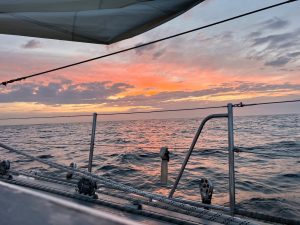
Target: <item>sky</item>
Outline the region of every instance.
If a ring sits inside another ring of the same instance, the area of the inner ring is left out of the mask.
[[[300,1],[233,21],[132,51],[30,79],[20,82],[0,87],[0,118],[66,114],[123,112],[201,107],[243,102],[245,103],[300,99],[300,30],[299,17]],[[102,45],[5,35],[0,35],[0,82],[105,54],[198,27],[259,8],[281,2],[277,0],[206,0],[186,13],[163,25],[136,37],[107,46]],[[238,114],[300,113],[300,104],[290,104],[237,110]],[[198,112],[183,112],[172,116],[195,116]]]

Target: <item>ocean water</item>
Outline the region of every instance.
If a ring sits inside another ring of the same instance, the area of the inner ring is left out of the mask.
[[[300,114],[283,115],[235,117],[234,121],[235,133],[236,199],[238,207],[267,214],[300,220]],[[128,121],[98,121],[97,127],[93,166],[93,172],[141,189],[167,195],[178,173],[186,153],[190,145],[202,118],[187,119],[138,120]],[[91,123],[69,123],[49,124],[45,123],[37,125],[10,125],[0,126],[0,142],[40,157],[67,165],[74,161],[82,168],[87,168],[91,127]],[[196,201],[200,201],[199,180],[203,177],[210,179],[214,185],[213,204],[224,205],[228,206],[228,181],[227,124],[225,119],[217,119],[208,122],[202,133],[174,196]],[[1,149],[0,159],[10,159],[13,169],[37,170],[44,171],[49,170],[56,175],[61,172]],[[168,146],[170,152],[169,173],[169,183],[167,187],[160,185],[160,166],[159,149],[164,146]]]

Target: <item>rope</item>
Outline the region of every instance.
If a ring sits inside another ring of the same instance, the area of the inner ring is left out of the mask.
[[[71,172],[75,175],[82,176],[95,179],[96,181],[114,189],[142,196],[147,198],[156,200],[174,207],[177,207],[185,210],[190,211],[197,213],[203,217],[201,218],[208,220],[218,222],[224,224],[231,224],[231,222],[234,224],[243,224],[247,223],[252,225],[252,223],[245,221],[239,218],[229,216],[210,211],[186,204],[177,202],[166,197],[160,195],[147,192],[140,190],[134,188],[111,180],[104,177],[89,173],[89,172],[64,166],[57,163],[52,162],[48,161],[38,158],[19,150],[10,147],[0,143],[0,147],[15,153],[22,155],[31,159],[66,172]]]
[[[201,30],[210,27],[214,26],[230,21],[243,17],[263,11],[283,5],[291,3],[296,1],[298,0],[289,0],[283,2],[266,7],[262,8],[242,14],[229,18],[216,22],[203,26],[183,32],[173,35],[172,35],[159,39],[132,47],[107,54],[93,58],[85,60],[70,64],[65,66],[59,67],[41,72],[26,76],[24,76],[14,79],[2,82],[0,83],[5,86],[10,83],[12,83],[30,78],[46,74],[52,72],[64,69],[82,64],[100,59],[115,55],[133,50],[139,48],[154,44],[160,42],[177,37]]]

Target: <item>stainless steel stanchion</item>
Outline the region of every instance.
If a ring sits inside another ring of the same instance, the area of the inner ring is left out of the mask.
[[[97,113],[95,113],[93,114],[93,118],[92,131],[91,136],[90,151],[89,158],[88,171],[91,172],[92,172],[92,168],[93,154],[94,149],[95,137],[96,130],[97,120]]]
[[[233,120],[233,106],[231,103],[227,105],[228,111],[228,143],[229,167],[229,190],[230,210],[232,215],[234,215],[235,211],[235,175],[234,156],[234,139]]]

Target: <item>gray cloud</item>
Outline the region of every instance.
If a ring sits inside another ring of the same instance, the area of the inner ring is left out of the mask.
[[[250,38],[256,38],[262,35],[262,32],[258,31],[253,31],[255,32],[252,32],[248,35],[246,35]]]
[[[276,47],[277,48],[283,47],[287,47],[290,45],[295,44],[291,41],[295,39],[294,38],[296,33],[294,32],[291,32],[287,33],[270,35],[262,37],[258,37],[253,40],[253,46],[256,46],[265,44],[269,44],[269,49],[270,47],[272,48]],[[299,33],[297,32],[298,34],[296,35],[299,35]]]
[[[300,84],[289,84],[291,83],[277,84],[256,83],[248,82],[236,82],[232,83],[224,83],[219,86],[213,87],[208,88],[203,90],[186,92],[185,91],[163,92],[153,96],[146,96],[142,95],[136,96],[131,96],[116,100],[114,102],[120,105],[126,105],[137,106],[142,104],[154,107],[162,107],[163,105],[170,104],[164,101],[174,99],[180,99],[192,97],[217,96],[225,94],[229,94],[233,92],[244,93],[254,92],[258,93],[271,92],[278,92],[283,93],[284,91],[288,91],[295,90],[300,91]]]
[[[275,17],[275,18],[262,22],[261,25],[262,25],[264,29],[272,29],[272,30],[285,28],[286,27],[289,25],[289,21],[285,20]]]
[[[163,55],[166,51],[166,49],[164,48],[162,48],[160,49],[154,53],[152,58],[155,59],[157,59]]]
[[[39,85],[31,83],[27,83],[22,85],[13,85],[9,86],[11,92],[0,92],[0,103],[15,102],[35,102],[53,106],[64,104],[99,104],[106,103],[107,106],[132,106],[130,107],[147,106],[157,108],[167,108],[188,106],[190,101],[186,100],[182,102],[167,101],[169,100],[182,99],[192,97],[219,96],[229,94],[233,92],[237,93],[250,93],[248,92],[263,93],[270,92],[275,93],[277,92],[283,94],[286,92],[295,90],[300,92],[300,84],[289,84],[291,83],[277,84],[258,83],[248,82],[242,82],[224,83],[219,86],[212,86],[204,90],[192,91],[176,91],[164,92],[151,96],[140,95],[136,96],[130,96],[120,99],[108,99],[107,97],[120,93],[133,86],[123,83],[113,83],[105,81],[107,82],[96,83],[70,84],[67,88],[63,89],[63,85],[59,83],[50,83],[47,85]],[[197,102],[204,102],[200,100]]]
[[[105,102],[109,96],[117,94],[122,92],[128,89],[134,87],[125,83],[113,83],[105,81],[107,82],[84,83],[82,84],[71,84],[66,87],[61,83],[50,83],[47,85],[41,85],[30,83],[14,85],[10,86],[10,92],[0,92],[0,103],[17,102],[35,102],[47,104],[80,104],[96,103],[100,104]]]
[[[252,51],[249,55],[248,59],[255,59],[263,62],[265,66],[278,67],[283,67],[299,60],[300,52],[294,50],[300,47],[300,29],[292,31],[283,33],[267,35],[263,35],[263,33],[259,32],[252,32],[247,36],[250,40]],[[282,22],[276,22],[281,23]]]
[[[291,61],[291,59],[286,57],[280,57],[274,60],[270,61],[269,61],[264,64],[267,66],[271,66],[280,67],[285,65]]]
[[[30,49],[39,48],[43,45],[40,44],[42,43],[38,41],[33,39],[34,40],[31,40],[26,43],[22,45],[22,48],[26,49]]]
[[[289,53],[284,53],[283,56],[280,56],[272,60],[265,62],[266,67],[267,66],[282,67],[286,65],[291,62],[297,61],[300,58],[297,56],[300,56],[300,52],[293,52]]]
[[[229,31],[224,32],[223,34],[221,34],[219,38],[224,41],[228,40],[232,40],[234,37],[234,36],[233,32]]]
[[[260,39],[263,34],[264,34],[263,31],[268,30],[276,30],[281,29],[286,27],[290,24],[289,21],[280,19],[280,18],[275,17],[275,18],[267,20],[257,24],[258,27],[260,27],[258,30],[254,31],[247,35],[248,38],[256,38],[254,39],[258,42],[253,44],[260,44],[260,41],[264,41],[266,39]]]
[[[287,56],[290,57],[295,57],[300,56],[300,52],[291,52],[293,53],[288,53]]]
[[[167,48],[161,43],[157,44],[153,44],[138,48],[134,50],[135,52],[138,56],[142,56],[144,54],[152,55],[152,59],[154,60],[159,58],[164,54],[167,52]],[[142,43],[138,43],[136,46],[142,45],[144,43],[140,42]]]

